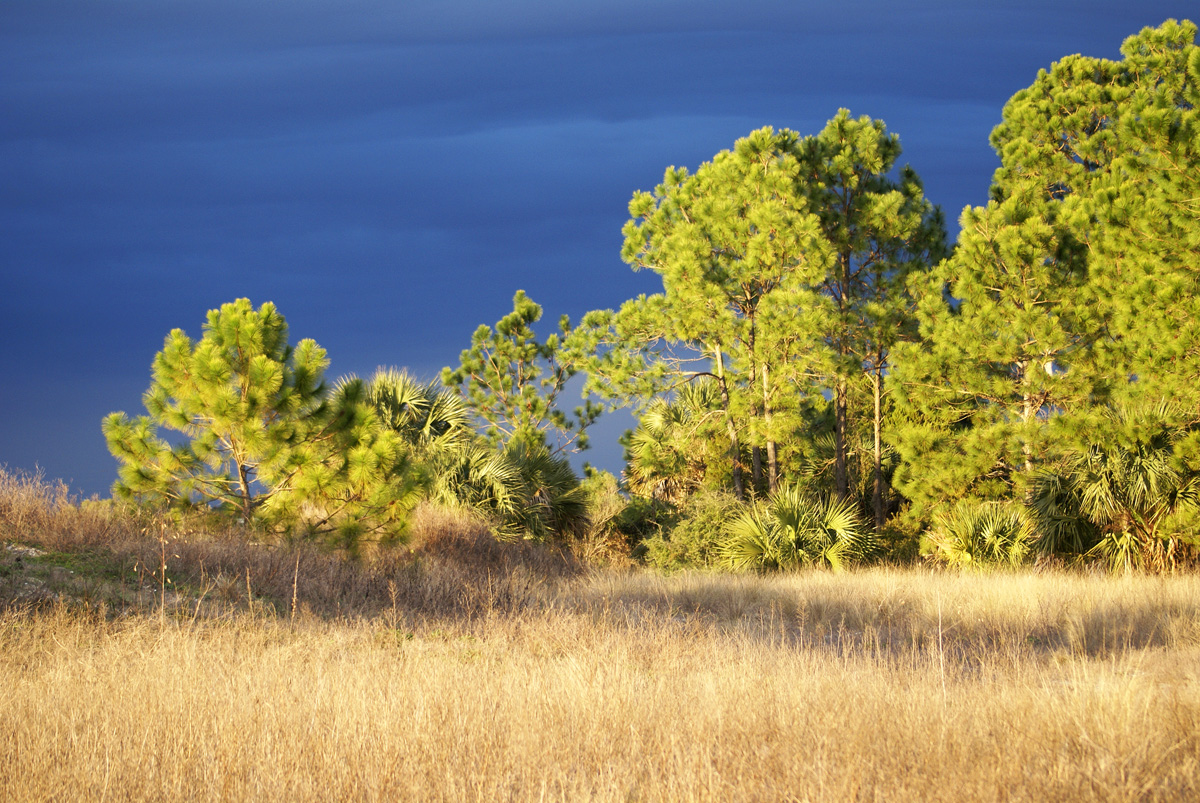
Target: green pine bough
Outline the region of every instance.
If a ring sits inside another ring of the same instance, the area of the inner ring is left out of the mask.
[[[329,362],[325,351],[309,338],[291,346],[285,319],[270,302],[255,310],[248,299],[240,299],[209,312],[199,341],[177,328],[169,333],[153,364],[151,385],[143,399],[148,414],[132,418],[119,411],[105,417],[102,428],[109,448],[121,465],[113,496],[159,506],[216,508],[256,527],[318,536],[354,548],[365,536],[386,540],[402,536],[423,484],[423,473],[411,460],[405,442],[381,424],[360,380],[350,379],[330,390],[323,377]],[[169,440],[161,430],[180,433]]]

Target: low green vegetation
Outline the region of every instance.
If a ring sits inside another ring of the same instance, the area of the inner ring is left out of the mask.
[[[657,188],[633,193],[620,256],[633,268],[661,276],[662,289],[538,335],[543,308],[518,290],[511,313],[476,330],[459,361],[429,384],[396,370],[326,384],[327,354],[309,339],[292,345],[281,313],[242,299],[210,312],[199,341],[173,330],[155,360],[144,417],[114,413],[103,422],[108,445],[121,464],[113,496],[147,510],[223,516],[267,538],[313,540],[357,553],[370,543],[403,542],[422,502],[464,511],[502,538],[566,544],[597,562],[755,572],[928,559],[962,567],[1015,566],[1037,562],[1101,565],[1113,571],[1173,571],[1200,558],[1200,214],[1200,55],[1193,23],[1169,21],[1127,39],[1120,60],[1066,56],[1013,95],[991,140],[1000,158],[987,205],[963,210],[956,244],[884,122],[841,110],[814,136],[762,127],[694,170],[670,166]],[[588,429],[604,409],[632,408],[639,423],[626,437],[623,475],[576,475],[566,456],[588,448]],[[584,385],[582,403],[568,411],[562,395],[573,378]]]

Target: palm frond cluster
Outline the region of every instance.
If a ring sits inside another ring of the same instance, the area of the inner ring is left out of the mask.
[[[793,569],[814,566],[839,571],[868,557],[872,553],[873,539],[866,523],[851,501],[812,497],[795,488],[784,486],[765,501],[752,504],[728,525],[726,538],[721,549],[724,565],[739,570]]]
[[[1084,555],[1103,560],[1113,572],[1145,567],[1156,570],[1172,569],[1185,548],[1189,519],[1200,507],[1200,475],[1179,458],[1176,446],[1196,430],[1183,411],[1165,402],[1150,408],[1115,407],[1105,412],[1100,424],[1109,436],[1102,442],[1093,442],[1067,453],[1060,467],[1040,472],[1030,506],[1040,526],[1042,552]]]
[[[720,399],[717,385],[707,377],[700,377],[680,387],[673,397],[659,397],[650,402],[639,418],[639,426],[625,438],[626,464],[625,481],[632,493],[677,505],[701,488],[719,466],[723,467],[724,456],[717,440],[721,435]]]
[[[948,564],[966,567],[1003,565],[1014,566],[1021,564],[1032,552],[1036,534],[1032,517],[1022,505],[1009,502],[988,502],[982,503],[960,502],[949,510],[937,516],[929,537],[937,557]]]
[[[385,425],[400,436],[413,450],[414,459],[427,467],[426,496],[438,504],[469,509],[494,519],[498,535],[539,539],[576,533],[587,520],[586,498],[576,475],[566,459],[537,444],[514,442],[499,450],[477,433],[470,408],[460,395],[441,387],[437,382],[422,383],[405,372],[392,369],[380,369],[367,384],[367,395]]]
[[[1200,475],[1179,458],[1176,445],[1194,429],[1183,412],[1162,402],[1151,408],[1114,406],[1105,410],[1095,423],[1095,429],[1106,434],[1103,440],[1092,437],[1081,444],[1065,448],[1057,464],[1039,469],[1034,478],[1026,502],[961,502],[936,516],[929,538],[933,556],[952,565],[1015,565],[1045,556],[1078,561],[1099,560],[1115,573],[1136,569],[1171,570],[1195,545],[1195,517],[1200,508]]]

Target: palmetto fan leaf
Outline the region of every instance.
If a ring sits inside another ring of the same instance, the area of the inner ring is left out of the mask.
[[[442,388],[435,382],[423,383],[405,372],[390,368],[377,371],[367,386],[367,396],[384,424],[414,449],[415,455],[429,470],[428,497],[439,504],[476,510],[503,520],[517,515],[522,506],[525,495],[520,469],[512,460],[483,443],[475,431],[470,410],[459,396]]]
[[[754,506],[728,524],[727,538],[720,551],[724,563],[730,568],[738,570],[758,570],[774,568],[792,568],[805,562],[808,556],[800,554],[795,540],[788,537],[786,531],[764,511]]]
[[[1031,553],[1036,536],[1033,518],[1023,506],[1013,503],[992,502],[978,503],[965,501],[936,516],[930,538],[934,545],[937,557],[952,565],[971,566],[1018,565]]]
[[[436,391],[402,371],[390,368],[377,371],[368,384],[368,397],[376,408],[384,424],[395,432],[416,431],[414,424],[424,418],[428,410],[431,393]]]
[[[476,434],[470,409],[461,397],[432,383],[421,383],[404,372],[386,368],[374,374],[366,393],[385,424],[411,446],[432,475],[426,492],[433,501],[445,505],[468,508],[493,518],[501,535],[540,538],[575,533],[586,519],[586,502],[578,480],[566,459],[552,454],[543,446],[514,443],[505,451],[498,451]]]
[[[1092,537],[1069,545],[1077,550],[1101,559],[1114,571],[1141,567],[1166,568],[1173,559],[1174,534],[1162,534],[1163,523],[1177,513],[1200,504],[1200,477],[1180,465],[1175,456],[1176,441],[1192,427],[1178,424],[1189,417],[1165,402],[1153,407],[1109,409],[1104,415],[1106,438],[1071,452],[1058,471],[1040,480],[1036,487],[1032,506],[1043,529],[1043,540],[1059,534],[1048,511],[1058,512],[1063,520],[1075,519]]]
[[[718,426],[719,392],[715,383],[705,378],[700,378],[683,385],[672,399],[659,398],[652,401],[640,416],[639,425],[631,434],[626,445],[627,464],[625,478],[629,489],[636,494],[671,502],[680,502],[703,482],[708,466],[707,459],[713,436],[712,429]]]
[[[837,571],[868,556],[872,546],[868,529],[852,502],[810,497],[794,487],[784,486],[764,503],[755,503],[728,525],[722,551],[724,562],[732,569],[792,569],[807,566],[821,566]]]
[[[375,407],[385,425],[399,434],[411,445],[426,453],[462,446],[475,439],[470,410],[460,396],[441,388],[437,383],[422,383],[405,372],[390,368],[377,371],[368,385],[368,398]]]
[[[1030,508],[1038,530],[1037,549],[1046,554],[1084,554],[1096,544],[1100,536],[1098,528],[1081,513],[1082,503],[1080,491],[1073,477],[1044,469],[1035,476]]]
[[[544,446],[519,444],[510,445],[503,456],[518,469],[522,490],[521,504],[506,521],[507,529],[517,534],[541,539],[554,535],[577,535],[586,523],[588,514],[586,494],[568,461],[562,456],[551,454]]]
[[[1112,574],[1126,572],[1145,565],[1145,551],[1136,534],[1128,531],[1110,532],[1104,533],[1088,554],[1101,560]]]

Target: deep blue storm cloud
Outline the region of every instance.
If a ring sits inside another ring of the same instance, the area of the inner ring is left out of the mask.
[[[546,2],[238,0],[8,0],[0,5],[0,368],[0,464],[43,468],[88,492],[105,492],[116,471],[100,437],[99,420],[112,409],[138,413],[151,359],[172,326],[198,335],[206,310],[241,296],[277,302],[295,337],[313,337],[331,352],[333,376],[399,364],[427,377],[455,360],[476,326],[503,315],[516,288],[525,288],[553,320],[655,290],[654,276],[633,273],[619,260],[620,230],[632,192],[653,187],[669,164],[695,166],[762,124],[814,133],[841,107],[884,119],[952,222],[964,205],[983,203],[996,160],[986,141],[1005,100],[1055,59],[1075,51],[1116,58],[1122,38],[1190,10],[1183,2],[890,2],[798,3],[779,0]],[[619,448],[597,436],[591,460],[619,470]]]

